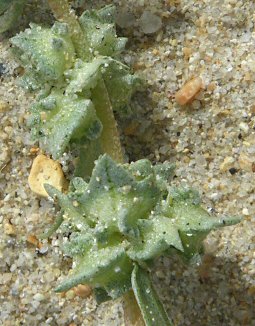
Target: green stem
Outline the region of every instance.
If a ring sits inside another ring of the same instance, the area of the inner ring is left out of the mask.
[[[92,58],[92,54],[90,53],[86,35],[86,31],[82,30],[77,17],[74,12],[70,8],[68,0],[48,0],[48,3],[56,19],[61,22],[67,23],[69,28],[76,51],[78,55],[81,59],[87,59]]]
[[[64,219],[63,218],[62,213],[58,214],[54,223],[47,231],[39,235],[39,239],[47,239],[51,237],[56,231],[60,226],[62,223]]]
[[[157,325],[164,326],[173,326],[173,324],[170,320],[153,286],[147,271],[136,265],[132,273],[132,279],[131,277],[132,286],[136,300],[140,308],[143,318],[145,322],[146,326],[153,326]]]
[[[92,100],[95,106],[98,118],[99,118],[103,125],[103,130],[100,139],[101,146],[103,153],[107,153],[114,160],[119,163],[124,163],[124,159],[120,141],[119,133],[117,128],[117,124],[114,115],[108,93],[103,78],[102,77],[97,86],[92,92]]]
[[[79,156],[77,162],[75,166],[75,170],[74,175],[77,177],[81,177],[85,180],[87,181],[90,179],[93,169],[95,165],[94,163],[103,152],[99,139],[98,139],[91,141],[87,141],[86,143],[81,145],[79,149]]]

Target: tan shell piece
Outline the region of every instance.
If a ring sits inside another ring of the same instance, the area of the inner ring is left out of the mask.
[[[66,189],[67,183],[62,170],[60,164],[44,155],[40,154],[34,159],[30,173],[28,178],[28,182],[31,189],[34,192],[39,196],[48,197],[48,195],[43,185],[47,183],[53,186],[60,191],[64,191]]]
[[[175,95],[176,102],[180,105],[184,105],[192,101],[197,93],[199,92],[202,87],[203,82],[202,81],[201,77],[197,77],[187,82]]]
[[[72,289],[74,290],[74,291],[76,295],[82,298],[86,298],[90,296],[92,292],[92,289],[89,285],[85,284],[80,284]]]

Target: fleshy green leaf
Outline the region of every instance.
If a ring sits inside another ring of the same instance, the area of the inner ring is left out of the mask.
[[[160,255],[170,247],[174,247],[179,250],[183,252],[183,247],[181,239],[179,235],[178,230],[171,219],[167,218],[163,216],[158,216],[148,220],[139,220],[139,224],[141,235],[140,239],[135,239],[132,246],[128,252],[129,255],[132,259],[140,261],[144,261],[156,258]]]
[[[137,232],[136,222],[138,218],[145,218],[149,215],[150,211],[156,203],[159,197],[159,193],[153,181],[153,177],[150,176],[143,180],[138,182],[122,167],[111,160],[108,156],[104,155],[98,161],[94,169],[86,192],[81,196],[77,200],[82,210],[83,214],[87,216],[91,220],[105,226],[113,230],[119,230],[123,233],[131,235]]]
[[[122,113],[121,109],[125,108],[125,107],[130,100],[134,92],[141,87],[141,79],[137,75],[131,74],[129,68],[125,65],[115,60],[109,60],[109,66],[104,66],[104,71],[102,72],[104,81],[112,104],[113,110],[117,111]]]
[[[74,63],[75,55],[74,47],[68,32],[68,28],[66,24],[63,24],[56,22],[52,28],[43,28],[40,26],[34,24],[30,24],[30,28],[12,38],[11,41],[20,55],[20,59],[22,63],[26,68],[25,78],[28,89],[35,89],[38,87],[45,87],[44,84],[60,84],[64,79],[64,72],[72,67]]]
[[[89,46],[92,50],[94,54],[98,54],[108,56],[115,56],[119,54],[124,48],[127,41],[127,38],[118,38],[116,35],[116,30],[114,22],[115,10],[115,6],[110,5],[98,11],[94,10],[89,11],[85,11],[79,19],[80,24],[82,28],[86,32],[88,36]]]
[[[94,250],[89,251],[78,260],[75,268],[69,276],[68,279],[58,286],[56,290],[58,292],[65,291],[81,283],[88,283],[96,287],[103,288],[111,298],[117,298],[131,288],[130,274],[133,267],[132,263],[126,254],[124,249],[121,245],[117,247],[113,247],[103,248],[96,251]]]
[[[99,56],[90,62],[83,62],[79,59],[76,63],[74,69],[66,72],[66,77],[69,82],[66,90],[67,94],[71,94],[75,93],[82,94],[86,97],[91,97],[91,90],[96,87],[101,76],[102,76],[113,108],[113,110],[119,110],[124,108],[130,100],[133,93],[140,87],[140,80],[136,75],[132,75],[128,67],[120,62],[108,57]]]
[[[20,58],[21,63],[25,68],[25,72],[21,79],[23,86],[29,90],[40,90],[36,103],[32,106],[29,124],[32,130],[33,139],[39,142],[40,147],[55,158],[59,158],[66,150],[75,148],[75,152],[78,157],[78,165],[75,175],[88,176],[93,168],[93,163],[99,154],[106,152],[118,159],[118,155],[112,155],[117,151],[121,157],[121,146],[118,137],[118,131],[112,110],[121,110],[120,113],[126,114],[129,100],[139,84],[139,78],[131,74],[129,67],[114,59],[106,56],[111,55],[115,57],[124,46],[125,40],[117,37],[114,22],[115,6],[108,6],[98,11],[86,11],[80,18],[81,27],[86,29],[84,33],[80,30],[78,40],[74,37],[72,26],[57,22],[50,28],[42,27],[31,23],[30,28],[12,38],[11,42],[14,46],[14,50]],[[84,58],[74,45],[75,40],[80,42],[90,50],[90,55]],[[97,145],[98,151],[86,151],[86,148],[91,148]],[[96,114],[94,108],[100,113],[100,121]],[[82,38],[86,39],[86,46],[82,43]],[[113,141],[116,147],[110,146]],[[92,143],[96,139],[100,140],[96,143]]]
[[[41,148],[56,159],[60,157],[66,150],[75,148],[75,153],[78,157],[78,164],[75,175],[88,176],[93,168],[93,163],[99,154],[106,152],[119,161],[122,152],[117,127],[112,110],[117,110],[126,115],[129,100],[139,84],[139,78],[131,74],[129,67],[116,60],[116,55],[124,48],[125,39],[117,37],[114,21],[115,11],[115,6],[108,6],[98,11],[87,11],[80,17],[79,22],[73,16],[71,20],[66,20],[69,24],[56,22],[52,28],[42,27],[34,24],[10,40],[14,46],[14,51],[19,56],[21,63],[25,68],[25,72],[21,79],[23,86],[29,90],[40,90],[39,95],[31,110],[30,125],[34,140],[38,141]],[[97,151],[90,150],[86,153],[86,148],[90,149],[100,144]],[[59,12],[63,12],[68,6],[61,8],[57,5]],[[76,35],[74,26],[76,26],[79,35]],[[98,112],[97,116],[94,109]],[[94,143],[97,138],[98,142]]]
[[[157,163],[159,164],[153,166],[149,160],[146,159],[142,159],[135,162],[131,162],[131,164],[126,166],[132,173],[136,178],[138,180],[140,180],[152,174],[156,174],[156,181],[159,188],[163,191],[167,189],[168,188],[168,184],[171,178],[173,177],[175,169],[175,165],[171,163],[167,162],[163,163]]]
[[[51,198],[57,199],[58,203],[62,209],[64,213],[63,216],[65,220],[71,220],[77,229],[87,231],[88,229],[88,220],[84,218],[84,217],[80,209],[76,206],[76,202],[74,201],[68,196],[62,193],[49,184],[45,184],[44,187]]]
[[[200,199],[198,193],[191,190],[179,189],[181,190],[171,189],[167,199],[162,206],[162,213],[173,221],[174,225],[178,229],[184,250],[183,254],[185,258],[189,259],[193,258],[196,254],[200,253],[202,248],[202,242],[210,231],[217,228],[229,225],[234,225],[240,221],[240,217],[213,217],[204,209],[200,205]]]
[[[32,119],[30,121],[30,127],[32,127],[34,138],[39,140],[40,147],[49,153],[55,158],[60,157],[66,149],[69,143],[77,143],[98,138],[101,132],[102,126],[96,115],[93,104],[90,100],[61,95],[61,92],[54,92],[46,98],[42,100],[33,107]]]
[[[51,225],[50,225],[49,229],[45,231],[45,232],[40,235],[39,236],[40,239],[45,239],[49,238],[55,233],[62,223],[64,219],[63,218],[61,211],[56,217],[54,223]]]
[[[65,73],[66,78],[69,83],[66,89],[66,94],[76,94],[74,93],[82,94],[87,97],[90,97],[91,95],[90,91],[95,88],[100,77],[100,66],[107,62],[108,58],[104,59],[105,58],[97,58],[90,62],[84,62],[79,59],[77,60],[73,69],[69,70]]]
[[[173,326],[173,325],[164,309],[164,308],[154,288],[147,272],[137,265],[136,264],[132,273],[132,288],[134,292],[135,297],[140,308],[143,318],[145,322],[146,326],[153,326],[157,325],[164,326]]]

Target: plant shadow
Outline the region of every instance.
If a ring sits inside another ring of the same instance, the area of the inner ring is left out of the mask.
[[[174,322],[175,326],[195,325],[204,326],[250,326],[255,325],[255,289],[251,279],[249,283],[237,263],[225,258],[212,256],[207,254],[203,258],[201,266],[193,266],[181,264],[179,259],[175,257],[171,258],[160,258],[154,271],[153,276],[158,293],[164,304],[169,315]]]

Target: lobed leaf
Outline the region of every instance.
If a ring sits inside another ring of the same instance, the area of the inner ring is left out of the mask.
[[[114,21],[115,6],[108,6],[98,11],[86,11],[80,18],[80,24],[84,31],[80,30],[78,39],[75,38],[72,22],[78,23],[76,19],[69,21],[69,25],[57,22],[50,28],[43,27],[33,24],[27,29],[11,39],[15,52],[20,58],[21,63],[26,69],[21,81],[24,87],[31,91],[40,90],[37,100],[31,110],[30,126],[35,140],[38,140],[41,147],[55,158],[59,158],[69,146],[74,143],[81,160],[91,161],[85,165],[91,170],[94,156],[92,150],[85,156],[86,148],[92,148],[91,142],[101,136],[100,147],[99,151],[109,151],[109,139],[114,135],[113,130],[118,134],[113,114],[111,119],[102,119],[114,109],[126,114],[126,108],[132,95],[140,83],[138,77],[131,74],[127,66],[109,56],[116,56],[124,47],[124,39],[117,37]],[[81,55],[76,46],[75,39],[83,44],[85,53],[90,52],[88,57]],[[100,122],[94,109],[99,111],[103,109],[106,113],[100,111]],[[81,175],[85,175],[80,163],[76,173],[80,170]],[[116,145],[121,153],[119,142],[115,141]],[[105,133],[100,133],[104,124]]]
[[[124,48],[126,44],[127,40],[126,38],[118,38],[116,34],[116,30],[114,22],[115,18],[115,6],[109,5],[98,11],[94,10],[89,11],[85,11],[79,19],[80,24],[83,30],[86,31],[89,43],[88,46],[92,51],[94,55],[115,56],[119,54]]]
[[[32,109],[33,113],[32,118],[29,123],[30,127],[32,128],[32,132],[35,139],[39,140],[40,147],[52,155],[55,159],[60,157],[66,149],[69,144],[76,143],[81,143],[87,140],[92,140],[99,137],[102,129],[101,123],[97,117],[91,100],[62,95],[62,92],[58,91],[53,91],[50,95],[34,105]]]
[[[67,280],[62,283],[56,288],[56,292],[66,291],[71,288],[81,283],[88,283],[97,288],[103,288],[112,299],[116,298],[120,296],[131,288],[130,274],[132,270],[133,266],[131,261],[126,254],[124,249],[121,245],[116,247],[110,247],[97,250],[92,250],[80,257],[76,263],[76,267],[69,276]]]
[[[120,111],[126,106],[134,92],[138,89],[141,83],[139,78],[135,75],[132,75],[128,67],[120,62],[109,57],[101,56],[90,62],[83,62],[78,59],[73,69],[66,72],[66,77],[69,82],[69,84],[66,89],[67,94],[81,94],[86,97],[91,97],[91,90],[95,88],[101,76],[103,78],[111,103],[113,110]]]
[[[59,84],[64,82],[64,72],[73,66],[76,55],[72,41],[68,31],[68,26],[62,23],[56,22],[52,28],[43,28],[35,24],[30,24],[30,28],[20,33],[11,39],[11,43],[16,47],[16,51],[19,55],[21,62],[25,68],[25,75],[23,78],[23,84],[30,90],[34,90],[40,88],[45,88],[45,84],[50,85]]]

